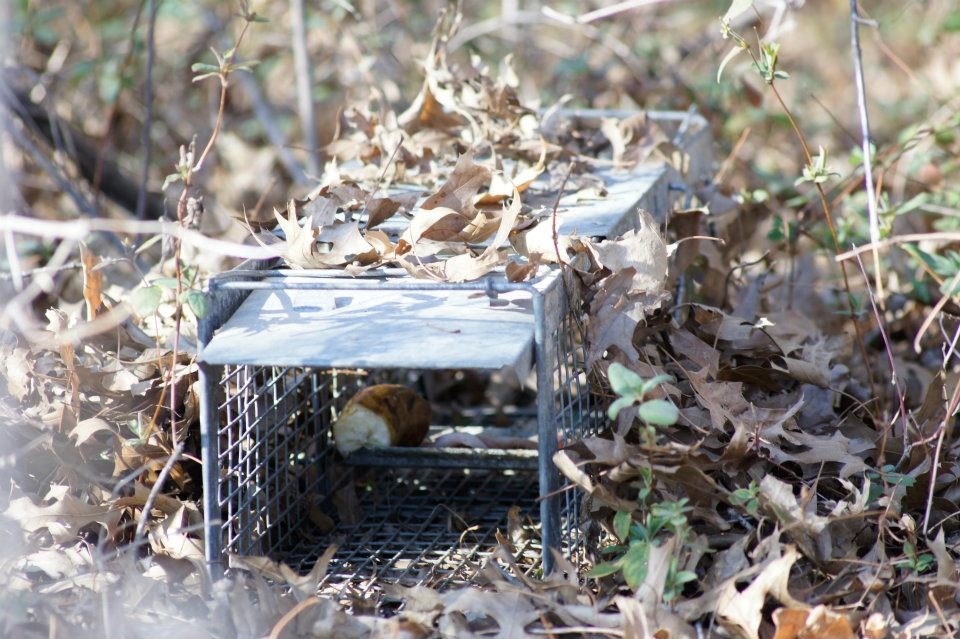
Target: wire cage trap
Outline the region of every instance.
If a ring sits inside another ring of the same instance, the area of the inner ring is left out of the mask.
[[[226,555],[265,555],[305,572],[334,544],[338,550],[329,560],[323,588],[366,592],[377,582],[446,584],[470,581],[498,541],[497,530],[507,536],[517,561],[528,569],[553,570],[555,549],[576,562],[584,550],[579,492],[564,488],[551,458],[558,449],[598,430],[604,422],[605,399],[591,393],[582,336],[559,270],[544,269],[532,282],[510,283],[500,271],[473,282],[450,283],[411,279],[403,270],[383,269],[348,278],[340,271],[286,270],[265,263],[223,273],[209,281],[211,308],[200,325],[201,428],[206,555],[215,575],[222,572]],[[518,388],[533,379],[529,402],[491,413],[481,405],[445,413],[431,425],[431,440],[452,432],[474,436],[490,431],[491,422],[527,446],[503,448],[399,447],[363,449],[342,457],[333,446],[330,428],[350,398],[362,387],[383,382],[401,383],[431,396],[431,381],[454,373],[506,377]],[[613,176],[607,199],[570,208],[558,217],[559,232],[610,238],[635,226],[638,207],[663,215],[675,198],[679,176],[664,163]],[[698,163],[687,175],[705,176],[709,162],[709,132],[703,119],[688,113],[655,114],[683,133],[683,146]]]

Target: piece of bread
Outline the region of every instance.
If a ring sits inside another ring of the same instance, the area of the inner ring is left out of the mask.
[[[338,451],[344,456],[364,447],[370,448],[393,446],[419,446],[427,435],[431,418],[431,408],[428,402],[408,387],[396,384],[381,384],[363,388],[349,400],[333,426],[334,443]]]

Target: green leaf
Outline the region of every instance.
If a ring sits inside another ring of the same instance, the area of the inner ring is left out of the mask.
[[[633,405],[635,400],[631,397],[620,397],[613,402],[608,408],[608,417],[612,420],[616,419],[620,411]]]
[[[619,395],[624,395],[633,392],[637,392],[641,387],[643,383],[642,377],[616,361],[609,366],[607,374],[612,390]]]
[[[662,383],[674,382],[675,381],[673,377],[665,374],[661,374],[643,382],[640,388],[641,395],[645,395]]]
[[[644,422],[654,425],[667,426],[675,424],[679,418],[679,411],[675,405],[666,400],[655,399],[647,401],[640,405],[639,410],[639,415]]]
[[[178,173],[174,173],[166,176],[161,188],[162,191],[166,191],[167,188],[173,184],[182,180],[182,176]]]
[[[195,63],[191,65],[191,70],[195,73],[218,74],[220,70],[218,66],[206,63]]]
[[[649,551],[650,547],[647,543],[638,543],[631,546],[622,559],[622,569],[624,577],[628,585],[634,590],[642,584],[648,572]]]
[[[632,518],[630,513],[625,511],[618,511],[614,517],[613,523],[614,527],[614,531],[620,541],[626,541],[628,537]]]
[[[191,309],[197,318],[204,318],[209,311],[209,301],[207,295],[198,290],[191,289],[184,292],[184,298],[187,304]]]
[[[231,67],[233,71],[243,71],[251,73],[253,72],[253,68],[259,64],[259,60],[250,60],[240,63],[236,64]]]
[[[158,286],[149,286],[136,289],[129,295],[128,301],[138,315],[142,317],[153,314],[157,310],[162,298],[163,289]]]
[[[585,576],[589,578],[600,578],[614,574],[620,570],[619,562],[605,562],[596,565],[586,572]]]
[[[176,278],[165,277],[167,278],[157,278],[151,282],[152,285],[157,286],[164,288],[171,289],[176,289],[178,281]]]

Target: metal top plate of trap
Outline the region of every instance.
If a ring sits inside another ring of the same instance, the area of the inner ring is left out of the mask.
[[[262,283],[279,287],[253,291],[201,351],[201,360],[209,364],[292,366],[339,368],[503,369],[511,366],[522,380],[531,368],[535,323],[530,292],[520,290],[501,293],[492,301],[480,282],[471,287],[408,280],[409,284],[423,288],[390,289],[362,288],[360,280],[351,285],[350,278],[337,278],[335,289],[324,290],[291,288],[312,281],[307,276],[267,277]],[[549,271],[531,284],[544,293],[548,308],[561,303],[559,271]]]

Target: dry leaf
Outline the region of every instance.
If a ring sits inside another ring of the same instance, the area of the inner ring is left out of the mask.
[[[777,630],[773,639],[857,639],[847,616],[836,613],[821,605],[812,609],[780,608],[774,611],[772,617]]]
[[[656,223],[648,212],[641,210],[637,212],[641,220],[639,229],[629,231],[619,238],[612,240],[605,240],[594,247],[599,263],[615,274],[628,269],[633,269],[633,282],[629,293],[639,293],[658,294],[662,292],[667,273],[667,250]]]
[[[437,192],[426,199],[421,208],[429,210],[439,207],[446,207],[467,215],[472,212],[474,199],[481,188],[490,181],[491,171],[486,167],[474,162],[474,151],[469,151],[460,156],[451,174]]]
[[[74,542],[80,529],[88,525],[96,523],[104,528],[108,535],[113,535],[120,520],[121,510],[110,505],[95,505],[84,502],[69,494],[63,494],[51,504],[44,506],[36,505],[30,497],[25,496],[11,500],[4,514],[11,519],[19,523],[22,529],[27,532],[34,532],[41,529],[47,529],[56,542],[61,543]]]
[[[794,547],[788,545],[782,557],[771,560],[764,565],[761,571],[743,591],[737,590],[734,578],[728,581],[717,600],[715,613],[719,622],[730,632],[736,636],[748,639],[759,639],[758,632],[762,618],[762,610],[769,595],[780,602],[802,608],[803,604],[795,600],[789,593],[788,588],[790,569],[800,556]]]
[[[537,275],[540,266],[538,254],[534,254],[529,261],[524,263],[513,260],[509,260],[505,267],[505,273],[506,277],[509,282],[519,282],[528,281]]]
[[[325,268],[340,266],[349,263],[370,252],[374,248],[364,238],[356,222],[345,222],[326,227],[319,232],[316,241],[323,244],[329,244],[328,250],[324,252],[317,252],[313,255],[312,262],[313,267]]]
[[[460,234],[469,223],[469,219],[462,215],[458,211],[445,207],[440,206],[435,208],[416,211],[410,223],[409,230],[403,235],[410,244],[416,244],[421,238],[435,241],[446,242],[461,240]]]

